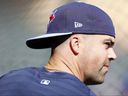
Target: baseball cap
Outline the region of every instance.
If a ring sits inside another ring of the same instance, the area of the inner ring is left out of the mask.
[[[28,47],[36,49],[48,48],[52,47],[53,43],[55,43],[56,38],[60,38],[66,36],[74,34],[96,34],[109,35],[115,38],[115,31],[111,18],[101,9],[93,5],[81,2],[71,2],[73,3],[66,4],[59,7],[54,10],[51,15],[50,18],[48,25],[46,34],[28,39],[27,39],[26,43]]]

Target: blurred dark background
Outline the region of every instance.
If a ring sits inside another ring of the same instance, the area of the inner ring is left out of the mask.
[[[113,63],[112,61],[111,67],[109,73],[108,73],[105,81],[104,84],[100,85],[92,86],[88,86],[99,96],[128,96],[128,43],[128,19],[127,21],[128,15],[128,1],[126,0],[117,0],[119,1],[111,0],[0,0],[0,75],[2,75],[10,71],[11,70],[13,70],[25,67],[34,66],[40,67],[47,63],[47,61],[50,56],[50,49],[37,50],[31,49],[30,49],[25,45],[26,39],[43,34],[46,32],[50,14],[51,14],[52,10],[61,5],[70,2],[77,1],[81,1],[95,5],[103,9],[104,10],[112,17],[114,25],[115,25],[117,34],[116,41],[115,50],[118,56],[117,61],[116,59]]]

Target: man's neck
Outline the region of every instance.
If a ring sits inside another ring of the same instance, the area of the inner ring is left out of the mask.
[[[45,69],[46,67],[48,71],[51,72],[65,72],[71,74],[75,76],[81,81],[83,82],[84,80],[83,81],[84,77],[83,79],[83,74],[80,73],[80,69],[78,68],[77,64],[74,63],[76,62],[71,62],[72,61],[64,58],[59,57],[61,56],[56,57],[54,56],[52,57],[51,57],[47,65],[45,65]],[[70,62],[68,62],[69,60]]]

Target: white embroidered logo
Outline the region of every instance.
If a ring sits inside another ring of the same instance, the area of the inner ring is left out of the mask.
[[[50,81],[51,80],[42,79],[40,83],[44,85],[49,85]]]
[[[74,22],[74,24],[75,28],[82,27],[84,25],[82,23],[78,22]]]

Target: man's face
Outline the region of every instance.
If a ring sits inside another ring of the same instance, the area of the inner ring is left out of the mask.
[[[113,37],[106,35],[89,35],[85,36],[86,37],[82,39],[82,41],[81,48],[79,57],[80,63],[80,68],[84,75],[85,84],[89,85],[92,84],[100,84],[104,82],[104,78],[106,73],[108,72],[110,64],[110,61],[115,59],[116,57],[116,55],[113,49],[113,47],[115,40]]]

